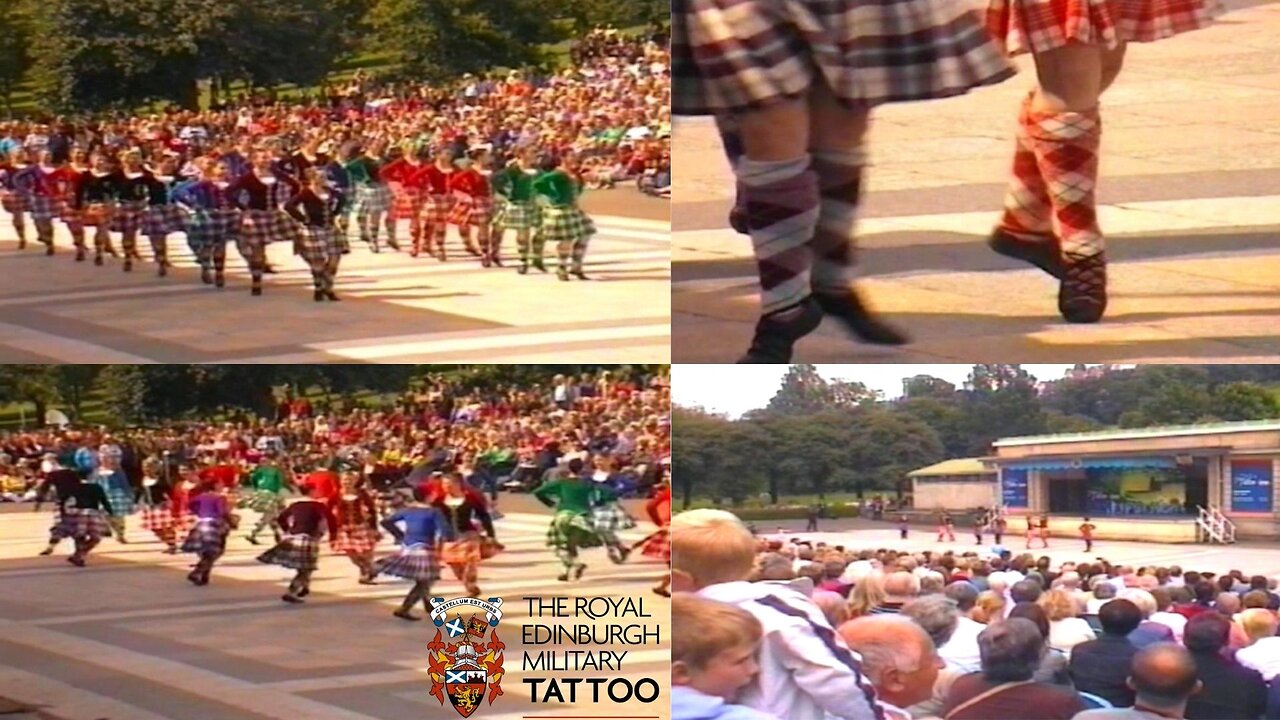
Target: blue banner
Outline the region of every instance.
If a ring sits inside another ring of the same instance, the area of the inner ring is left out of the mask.
[[[1029,507],[1028,492],[1028,481],[1029,471],[1025,469],[1019,469],[1003,468],[1001,474],[1002,504],[1008,508],[1025,508]]]
[[[1231,486],[1232,510],[1238,512],[1273,512],[1273,468],[1271,460],[1245,461],[1236,460],[1231,462]]]

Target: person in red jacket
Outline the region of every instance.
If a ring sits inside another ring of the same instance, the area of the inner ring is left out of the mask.
[[[669,528],[671,520],[671,488],[668,480],[664,480],[657,487],[653,496],[646,504],[646,513],[659,530],[646,538],[643,542],[642,554],[658,559],[667,564],[668,569],[658,586],[653,588],[654,592],[664,597],[670,597],[671,576],[669,569],[671,554],[671,545]]]
[[[490,229],[493,219],[494,208],[492,192],[487,171],[490,155],[488,148],[475,148],[466,157],[460,158],[456,163],[460,169],[451,176],[449,187],[455,203],[449,217],[449,223],[457,226],[468,252],[479,255],[483,266],[501,265],[496,243],[490,244]],[[472,238],[472,227],[476,229],[476,242]]]
[[[69,161],[61,166],[53,178],[60,197],[60,215],[73,239],[73,244],[76,250],[76,262],[83,262],[87,256],[83,219],[83,208],[79,202],[79,188],[85,177],[90,172],[88,155],[85,150],[77,148],[71,152]]]
[[[396,226],[397,220],[406,219],[410,220],[410,232],[413,240],[411,255],[415,258],[421,251],[422,229],[421,225],[428,182],[427,178],[426,149],[405,143],[402,156],[384,165],[381,171],[381,179],[392,187],[394,199],[386,223],[390,245],[395,248]]]
[[[435,150],[434,163],[427,168],[426,175],[428,183],[421,221],[422,233],[426,240],[427,252],[431,255],[433,248],[436,257],[443,262],[447,259],[446,249],[447,229],[452,202],[450,190],[450,182],[455,172],[453,151],[447,147],[442,147]],[[467,250],[473,254],[479,254],[472,247]]]
[[[324,502],[331,508],[336,507],[341,497],[342,493],[340,478],[337,472],[326,468],[320,468],[308,474],[302,482],[302,488],[315,488],[314,497]]]

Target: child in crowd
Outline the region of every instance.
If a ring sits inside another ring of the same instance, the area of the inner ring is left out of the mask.
[[[675,626],[696,627],[698,632],[674,633],[672,643],[672,720],[772,720],[775,716],[733,703],[738,692],[753,680],[759,669],[756,659],[763,636],[763,629],[759,621],[748,612],[732,605],[681,592],[672,600],[672,619]]]
[[[871,685],[861,671],[860,659],[836,633],[819,608],[800,593],[780,585],[748,582],[753,570],[757,541],[735,515],[718,509],[691,510],[673,518],[671,526],[673,588],[678,591],[695,592],[704,598],[730,603],[752,614],[765,630],[759,663],[762,671],[744,688],[740,698],[743,705],[789,720],[822,720],[835,717],[846,720],[878,720],[882,715]],[[701,623],[686,627],[685,633],[702,633]],[[682,633],[679,622],[673,625],[676,636]]]

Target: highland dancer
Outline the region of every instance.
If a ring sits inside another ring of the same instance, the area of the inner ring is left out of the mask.
[[[329,185],[322,170],[313,166],[303,171],[305,187],[287,202],[284,209],[293,219],[303,226],[301,245],[301,254],[310,267],[314,285],[314,301],[339,301],[334,290],[336,276],[342,255],[348,248],[346,237],[336,226],[336,219],[344,214],[346,206],[345,196]]]
[[[597,231],[593,221],[579,206],[578,199],[582,191],[582,183],[561,168],[561,159],[549,154],[540,160],[540,168],[544,171],[534,182],[534,190],[544,202],[540,227],[541,242],[554,242],[557,248],[558,262],[557,275],[559,280],[568,282],[570,274],[581,280],[589,280],[584,272],[584,261],[590,239]]]
[[[269,526],[272,530],[276,543],[281,540],[278,518],[284,507],[283,493],[288,484],[285,474],[270,454],[264,454],[260,459],[258,465],[249,473],[248,482],[251,493],[239,503],[239,507],[251,509],[260,514],[259,520],[246,538],[251,544],[258,545],[258,535]]]
[[[200,157],[194,164],[200,174],[198,181],[175,188],[172,198],[189,212],[186,229],[187,241],[201,268],[201,282],[221,288],[225,287],[226,246],[231,237],[239,232],[240,212],[232,205],[226,191],[230,184],[226,181],[227,164]]]
[[[500,235],[495,239],[491,231],[494,215],[494,205],[488,172],[482,170],[488,167],[491,155],[487,148],[475,148],[466,156],[458,159],[456,163],[460,169],[450,179],[449,188],[453,194],[454,206],[449,217],[449,223],[456,225],[467,249],[477,248],[475,254],[479,254],[483,267],[502,266],[499,254],[498,242]],[[474,244],[472,238],[473,228],[476,235]]]
[[[148,239],[152,248],[158,276],[163,277],[167,275],[168,269],[172,264],[168,259],[167,246],[167,236],[171,233],[183,231],[186,226],[186,217],[182,208],[173,201],[173,192],[180,184],[176,176],[176,162],[173,156],[166,155],[155,169],[148,171],[147,178],[148,204],[144,211],[140,230]]]
[[[111,158],[99,150],[91,156],[91,171],[84,176],[80,185],[77,204],[82,210],[81,223],[85,228],[94,227],[94,265],[104,266],[104,253],[116,258],[117,254],[111,243],[110,228],[115,209],[117,187],[113,179],[113,167]]]
[[[664,597],[670,597],[671,576],[669,568],[671,559],[670,523],[671,519],[671,487],[668,479],[658,485],[653,496],[646,504],[646,512],[654,524],[658,526],[659,530],[641,541],[643,555],[657,559],[668,567],[659,584],[652,589],[657,594]]]
[[[126,532],[126,518],[134,512],[134,491],[120,465],[119,446],[112,446],[116,451],[112,453],[100,452],[101,466],[90,476],[90,480],[102,488],[110,503],[107,520],[117,541],[127,545]],[[104,444],[104,449],[108,447]]]
[[[50,555],[62,539],[69,536],[60,529],[63,525],[67,502],[73,499],[81,484],[81,477],[75,470],[63,466],[54,454],[50,453],[44,456],[42,465],[44,477],[36,489],[36,501],[34,511],[39,512],[43,503],[51,493],[54,495],[55,515],[50,531],[50,539],[47,547],[39,555]]]
[[[71,152],[69,163],[60,168],[56,181],[60,196],[60,216],[72,238],[76,252],[75,259],[78,263],[85,261],[87,254],[83,217],[84,208],[81,206],[79,189],[90,171],[88,154],[82,149],[77,148]]]
[[[27,238],[25,218],[29,208],[29,204],[26,196],[18,191],[14,184],[14,177],[27,168],[27,155],[24,149],[15,149],[4,159],[4,163],[0,168],[0,206],[11,215],[13,226],[18,237],[18,249],[25,249]]]
[[[854,288],[854,231],[867,155],[863,147],[870,109],[880,104],[951,96],[1010,77],[1014,72],[985,33],[980,17],[965,3],[928,0],[890,0],[874,3],[776,3],[766,0],[677,0],[673,8],[673,74],[677,80],[672,110],[681,115],[716,115],[735,123],[746,156],[734,164],[747,228],[755,250],[762,292],[762,315],[744,362],[788,362],[796,341],[816,329],[826,314],[835,317],[857,338],[878,344],[901,344],[907,340],[900,332],[878,320]]]
[[[54,219],[58,216],[61,205],[61,196],[58,182],[58,168],[54,165],[51,152],[42,149],[38,154],[37,163],[15,173],[13,183],[16,191],[25,197],[25,203],[36,229],[37,240],[46,246],[46,255],[54,255]]]
[[[122,234],[122,245],[124,254],[123,271],[130,272],[133,268],[133,259],[142,259],[137,248],[137,239],[151,196],[150,184],[151,176],[143,164],[141,153],[133,150],[123,154],[123,164],[113,175],[117,205],[112,216],[111,230]]]
[[[161,475],[161,463],[152,457],[143,462],[144,475],[141,488],[142,514],[142,526],[152,533],[167,546],[166,553],[174,555],[177,551],[177,523],[172,508],[174,497],[174,487]]]
[[[478,569],[487,547],[491,552],[496,546],[496,533],[484,497],[474,490],[465,486],[459,475],[451,474],[444,478],[441,492],[435,499],[432,505],[446,518],[454,538],[442,544],[441,561],[449,567],[471,597],[481,597],[478,585]],[[477,526],[483,529],[485,535],[483,539]]]
[[[594,478],[599,495],[589,514],[589,524],[605,544],[610,560],[618,564],[625,562],[631,550],[618,536],[618,532],[633,529],[636,525],[635,520],[626,511],[606,483],[609,475],[607,471],[598,470]]]
[[[364,482],[353,471],[342,474],[342,493],[334,509],[336,528],[331,535],[331,547],[333,551],[344,553],[360,571],[359,583],[369,585],[376,584],[373,562],[373,555],[382,534],[378,531],[378,512],[375,499]]]
[[[226,193],[242,213],[242,222],[237,244],[237,248],[249,266],[251,277],[251,296],[261,296],[263,277],[267,270],[266,247],[275,242],[294,242],[298,239],[298,229],[291,217],[280,208],[301,189],[290,176],[273,171],[271,159],[266,151],[254,151],[252,170],[227,187]],[[239,199],[242,195],[248,199],[242,203]]]
[[[415,489],[413,502],[383,520],[382,525],[396,540],[401,547],[396,554],[378,560],[374,565],[375,574],[386,574],[413,580],[414,584],[393,615],[406,621],[416,621],[421,619],[411,614],[411,610],[420,600],[428,614],[431,609],[430,596],[432,583],[440,577],[436,551],[441,542],[453,539],[449,523],[439,510],[426,504],[421,490]]]
[[[321,539],[338,525],[328,506],[314,498],[315,487],[308,488],[308,497],[292,504],[279,515],[278,521],[285,536],[272,548],[257,558],[259,562],[278,565],[295,570],[296,574],[282,598],[284,602],[295,604],[303,602],[302,598],[310,593],[310,579],[317,567]]]
[[[196,520],[181,548],[182,552],[196,554],[199,560],[195,568],[186,578],[196,586],[208,585],[213,566],[225,551],[227,537],[235,522],[225,495],[219,492],[211,483],[203,482],[195,489],[195,495],[188,501],[188,510]]]
[[[427,152],[424,146],[406,144],[400,157],[387,163],[381,170],[381,177],[391,188],[393,199],[386,221],[390,243],[395,248],[396,225],[399,220],[408,218],[410,225],[411,244],[410,255],[415,258],[423,251],[423,229],[422,225],[429,184],[428,177]]]
[[[453,202],[450,190],[450,183],[455,171],[451,148],[441,147],[436,150],[433,163],[426,168],[425,175],[427,183],[421,221],[421,233],[425,240],[427,254],[433,254],[433,247],[435,257],[442,262],[447,260],[446,246],[448,221]],[[466,249],[473,254],[479,254],[470,246]]]
[[[540,214],[533,185],[538,173],[534,160],[535,150],[527,148],[520,151],[515,161],[493,176],[493,190],[499,201],[499,208],[494,221],[495,246],[500,245],[505,231],[509,229],[515,230],[520,261],[517,273],[526,274],[530,265],[546,273],[543,257],[543,240],[540,235],[535,239],[535,231],[540,227]]]
[[[388,185],[381,175],[383,164],[374,154],[380,152],[379,148],[371,149],[369,153],[361,152],[360,148],[356,147],[349,150],[344,167],[355,192],[354,212],[358,223],[361,239],[368,244],[374,253],[379,253],[378,234],[384,217],[390,209],[393,197]],[[389,237],[388,244],[394,251],[400,249],[394,238]]]
[[[1059,280],[1058,308],[1068,322],[1092,323],[1101,319],[1107,306],[1105,243],[1097,220],[1096,195],[1101,128],[1099,99],[1120,74],[1128,42],[1149,42],[1201,28],[1209,24],[1219,4],[1216,0],[990,0],[987,27],[1011,54],[1032,53],[1039,85],[1023,98],[1019,114],[1011,184],[1005,199],[1005,210],[988,243],[996,252],[1033,264]]]
[[[576,458],[569,461],[568,476],[545,483],[532,492],[535,498],[555,511],[547,533],[547,544],[554,552],[564,567],[564,572],[557,577],[559,581],[579,580],[587,568],[586,564],[579,561],[579,550],[603,546],[603,541],[593,529],[589,518],[592,505],[602,502],[610,502],[616,499],[611,491],[595,486],[582,477],[583,461]]]
[[[50,555],[59,540],[66,537],[74,538],[76,551],[66,560],[79,567],[85,567],[85,557],[100,543],[103,536],[110,535],[111,529],[106,515],[114,512],[108,497],[100,485],[86,478],[73,489],[69,497],[60,500],[60,522],[51,533],[50,544],[40,555]]]

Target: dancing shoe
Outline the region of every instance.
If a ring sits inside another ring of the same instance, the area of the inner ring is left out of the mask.
[[[671,593],[669,589],[657,586],[652,588],[653,592],[663,597],[671,598]]]
[[[123,272],[132,272],[133,268],[132,259],[130,258],[126,258],[123,264]]]
[[[80,555],[73,554],[67,558],[67,562],[81,568],[85,567],[85,560]]]
[[[527,261],[522,261],[517,269],[517,273],[523,275],[527,274],[529,269],[529,265]]]
[[[407,621],[415,622],[420,621],[420,618],[413,615],[408,611],[403,609],[398,609],[392,612],[394,616]]]
[[[482,267],[486,268],[490,268],[492,265],[491,257],[487,254],[482,255],[480,260]]]
[[[576,565],[573,571],[573,578],[575,581],[581,579],[587,567],[585,564],[578,563],[580,564]]]
[[[729,213],[728,219],[730,226],[735,232],[745,235],[749,234],[749,230],[747,222],[747,214],[745,209],[735,204]]]
[[[358,580],[358,584],[365,585],[376,585],[377,581],[371,577],[363,577]]]
[[[20,237],[18,243],[18,250],[25,250],[27,243],[26,239]]]
[[[104,266],[104,261],[103,256],[100,254],[96,254],[94,260],[95,266]]]
[[[569,281],[569,275],[567,271],[564,267],[557,268],[557,276],[559,280],[565,282]]]
[[[1048,237],[1038,240],[1029,240],[1018,237],[997,227],[992,232],[987,241],[988,247],[998,254],[1034,265],[1051,276],[1061,280],[1065,274],[1059,246],[1056,238]]]
[[[251,288],[251,296],[261,296],[263,292],[261,286],[255,286]]]
[[[86,253],[84,249],[77,249],[75,260],[77,262],[84,262],[86,259]]]
[[[1107,306],[1106,275],[1106,261],[1103,253],[1083,257],[1066,254],[1064,275],[1061,281],[1058,300],[1059,310],[1065,320],[1074,323],[1095,323],[1101,319]]]
[[[575,269],[571,274],[580,280],[586,281],[589,280],[582,269]]]
[[[301,599],[293,595],[289,594],[284,594],[281,598],[283,602],[294,604],[299,604],[305,602]]]
[[[53,554],[54,548],[52,547],[47,547],[38,554],[41,556],[47,556]]]
[[[316,289],[313,294],[313,298],[315,302],[323,302],[325,299],[325,295],[323,290]]]
[[[494,266],[499,267],[504,267],[501,258],[500,254],[495,252],[490,255],[491,261]]]
[[[211,270],[207,268],[202,268],[201,273],[201,282],[207,285],[213,284],[213,275]]]
[[[254,535],[248,535],[244,537],[249,543],[256,546],[260,545],[260,541]]]
[[[544,263],[543,259],[539,258],[533,261],[532,266],[543,273],[547,273],[548,271]]]
[[[215,281],[214,283],[217,288],[225,288],[225,275],[221,272],[217,272],[215,275]]]
[[[777,313],[772,313],[759,318],[751,346],[747,352],[737,363],[741,364],[760,364],[787,363],[791,359],[794,343],[817,328],[821,324],[823,313],[821,306],[812,298],[807,298],[798,305],[800,312],[788,320],[776,319]]]
[[[325,290],[325,297],[331,302],[339,302],[340,299],[333,290]]]
[[[300,598],[304,598],[310,594],[310,588],[304,588],[295,595]]]
[[[49,241],[46,245],[46,253],[45,251],[46,256],[51,256],[55,254],[55,248],[53,242]]]
[[[401,248],[397,240],[392,239],[388,239],[387,244],[389,248],[394,251],[399,252]]]
[[[842,293],[815,293],[814,297],[824,312],[838,321],[851,333],[859,339],[867,343],[883,345],[901,345],[910,341],[908,336],[878,318],[874,314],[862,301],[855,288],[851,287]]]
[[[278,272],[274,267],[268,264],[264,264],[263,269],[263,274],[277,274]]]

